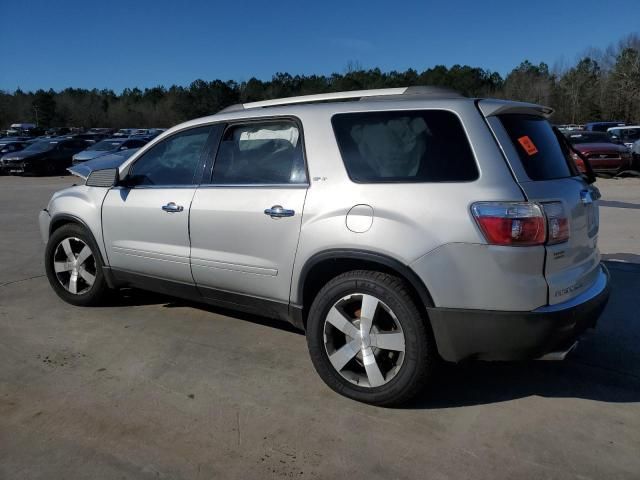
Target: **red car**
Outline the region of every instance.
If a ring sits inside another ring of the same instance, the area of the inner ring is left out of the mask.
[[[614,175],[622,171],[630,169],[631,165],[631,153],[625,145],[616,143],[605,132],[579,131],[571,131],[566,133],[567,138],[574,148],[589,160],[594,172]],[[585,168],[583,162],[577,155],[573,154],[572,156],[578,167],[581,172],[585,172]]]

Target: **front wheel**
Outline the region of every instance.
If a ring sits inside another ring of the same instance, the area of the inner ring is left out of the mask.
[[[67,224],[54,231],[49,239],[45,252],[45,266],[49,283],[60,298],[73,305],[86,306],[100,304],[108,290],[102,269],[102,263],[98,249],[92,236],[82,227],[75,224]]]
[[[307,340],[312,361],[319,375],[333,390],[346,396],[364,402],[384,406],[398,405],[407,402],[418,394],[426,384],[436,362],[435,344],[425,316],[421,314],[406,285],[401,279],[384,273],[371,271],[351,271],[338,276],[326,284],[317,295],[310,309],[307,324]]]

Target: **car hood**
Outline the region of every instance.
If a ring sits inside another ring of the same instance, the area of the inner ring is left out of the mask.
[[[94,159],[71,166],[67,170],[72,174],[86,180],[91,173],[96,170],[100,170],[118,167],[134,153],[139,149],[129,149],[118,153],[104,154]]]
[[[620,145],[609,143],[582,143],[573,145],[574,148],[583,154],[592,153],[623,153],[628,152],[627,147]]]
[[[109,151],[99,150],[85,150],[78,153],[73,156],[74,160],[79,161],[87,161],[104,155],[110,153]]]

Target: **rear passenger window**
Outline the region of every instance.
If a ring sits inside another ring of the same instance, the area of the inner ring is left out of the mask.
[[[212,184],[298,184],[307,182],[302,149],[302,141],[298,127],[294,122],[288,120],[238,125],[230,126],[225,132],[214,163]]]
[[[338,114],[332,117],[333,127],[346,169],[351,179],[356,182],[367,183],[402,182],[463,182],[472,181],[478,178],[478,169],[467,138],[460,121],[456,115],[450,112],[438,110],[424,110],[420,111],[376,112]]]
[[[506,114],[499,117],[518,153],[521,162],[530,180],[549,180],[573,176],[568,161],[549,122],[544,118],[538,116],[522,114]]]

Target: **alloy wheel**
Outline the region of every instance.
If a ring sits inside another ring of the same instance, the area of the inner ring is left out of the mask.
[[[402,367],[405,351],[405,336],[399,321],[393,311],[381,300],[370,294],[355,293],[344,297],[337,301],[328,312],[324,324],[324,344],[330,363],[342,377],[352,383],[362,387],[374,388],[384,385],[393,379]]]
[[[96,278],[96,263],[93,253],[88,245],[82,240],[76,237],[69,237],[62,240],[57,246],[54,253],[53,264],[55,275],[61,285],[70,293],[77,295],[83,294],[90,290],[94,283]]]

